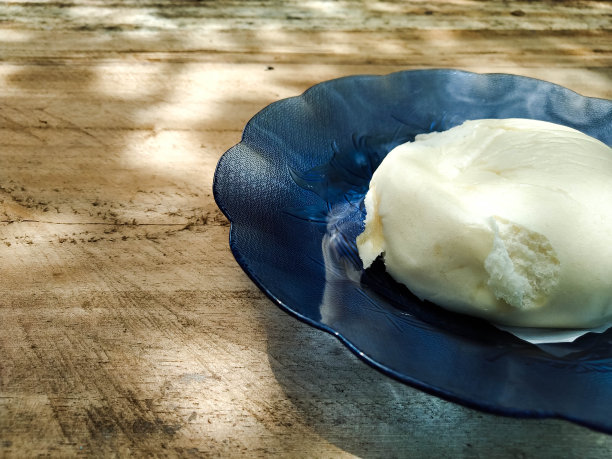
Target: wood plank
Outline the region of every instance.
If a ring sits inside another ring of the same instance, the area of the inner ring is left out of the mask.
[[[95,32],[59,32],[35,31],[19,39],[10,39],[11,33],[0,35],[4,42],[2,57],[5,61],[44,64],[68,59],[72,62],[90,59],[100,60],[113,59],[175,60],[179,62],[222,62],[234,57],[238,63],[269,62],[327,64],[434,65],[441,67],[488,63],[500,65],[512,63],[535,66],[547,65],[567,67],[609,67],[612,42],[609,29],[581,31],[565,30],[527,31],[505,30],[452,30],[405,29],[386,31],[343,31],[329,30],[317,31],[251,30],[229,31],[212,29],[200,32],[179,32],[107,33],[102,36]]]
[[[239,140],[243,125],[258,111],[279,98],[295,96],[320,81],[352,74],[383,74],[404,69],[450,67],[472,71],[514,73],[548,80],[589,96],[612,98],[612,4],[600,1],[336,1],[124,0],[38,1],[14,0],[0,4],[0,262],[0,457],[144,456],[317,457],[609,457],[611,437],[559,420],[521,420],[485,414],[433,397],[383,376],[360,361],[331,336],[307,326],[280,311],[253,284],[233,260],[228,244],[228,224],[212,198],[212,179],[219,156]]]
[[[108,2],[91,0],[77,2],[33,1],[24,0],[7,2],[0,6],[0,18],[6,24],[22,31],[50,27],[56,30],[103,31],[114,32],[128,30],[160,31],[180,28],[185,30],[208,29],[212,23],[215,29],[315,31],[324,30],[360,31],[401,29],[530,30],[589,30],[610,28],[611,5],[604,1],[493,1],[463,0],[430,2],[425,0],[404,2],[399,0],[371,2],[360,0],[346,0],[339,2],[327,2],[315,0],[267,1],[202,2],[195,0],[161,0]]]

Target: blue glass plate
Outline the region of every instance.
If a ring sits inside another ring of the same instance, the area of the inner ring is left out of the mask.
[[[512,416],[562,418],[612,434],[612,331],[588,334],[571,343],[535,346],[481,320],[453,313],[419,300],[388,276],[380,262],[364,272],[356,250],[355,239],[363,227],[363,200],[371,175],[390,149],[420,133],[445,130],[470,119],[519,117],[545,120],[574,127],[610,145],[612,141],[612,101],[581,96],[563,87],[540,80],[505,74],[477,74],[453,70],[403,71],[384,76],[351,76],[318,84],[299,96],[275,102],[254,116],[244,129],[242,141],[221,156],[214,178],[214,194],[217,204],[231,222],[230,246],[238,262],[258,287],[282,308],[311,325],[331,333],[372,366],[397,379],[440,397],[490,412]]]

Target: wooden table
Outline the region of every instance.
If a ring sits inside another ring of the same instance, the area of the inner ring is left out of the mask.
[[[228,248],[228,223],[215,205],[210,184],[220,154],[237,142],[247,120],[272,101],[297,94],[319,81],[356,73],[383,74],[401,69],[449,67],[481,72],[508,72],[546,79],[590,96],[612,98],[612,4],[604,1],[557,2],[459,1],[262,1],[128,0],[116,3],[93,0],[36,3],[18,0],[0,4],[0,401],[0,456],[226,456],[345,457],[611,457],[612,438],[561,420],[524,420],[487,415],[428,395],[383,376],[353,356],[334,337],[308,327],[278,309],[256,289],[234,260]]]

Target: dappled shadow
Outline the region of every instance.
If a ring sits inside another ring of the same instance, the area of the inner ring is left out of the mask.
[[[546,445],[544,454],[548,457],[589,455],[593,457],[604,457],[609,448],[609,437],[565,421],[510,418],[484,413],[449,402],[427,394],[392,379],[371,368],[352,354],[333,337],[300,323],[291,328],[291,334],[274,323],[264,323],[269,336],[268,347],[270,365],[277,380],[306,423],[321,436],[346,451],[361,457],[476,457],[496,451],[503,457],[530,457],[538,451],[538,445]]]
[[[426,9],[422,4],[378,3],[355,1],[340,5],[317,2],[290,3],[281,8],[274,1],[253,7],[246,2],[228,5],[185,1],[176,3],[138,2],[104,7],[97,4],[12,4],[4,6],[0,18],[11,27],[3,39],[4,93],[0,110],[0,126],[3,130],[5,168],[2,173],[7,221],[23,218],[58,221],[120,223],[189,223],[202,218],[222,219],[210,197],[212,172],[219,155],[239,139],[241,129],[252,115],[276,99],[298,94],[318,81],[355,73],[385,73],[411,67],[456,67],[482,71],[505,71],[517,66],[532,76],[558,78],[545,61],[556,60],[569,68],[589,62],[590,83],[580,87],[608,95],[610,79],[609,67],[596,67],[606,57],[604,20],[587,8],[573,11],[573,22],[556,9],[554,14],[537,5],[525,4],[521,14],[502,4],[493,3],[489,12],[477,8],[465,17],[465,8],[448,3]],[[564,71],[564,78],[577,83],[584,70]],[[579,36],[566,30],[579,24],[593,27]],[[487,19],[493,10],[501,15],[495,20]],[[533,58],[544,65],[541,69],[533,68]]]
[[[15,271],[6,276],[0,312],[13,325],[0,331],[0,344],[10,343],[14,360],[2,363],[2,387],[36,392],[68,431],[55,433],[70,449],[83,424],[96,435],[91,444],[102,444],[123,429],[134,446],[144,434],[164,433],[158,444],[147,439],[149,451],[176,440],[174,428],[177,417],[152,404],[151,392],[167,390],[154,377],[167,371],[166,362],[149,358],[155,348],[179,358],[196,338],[201,348],[190,349],[193,355],[212,345],[207,334],[186,333],[177,311],[175,289],[193,311],[219,305],[215,326],[238,344],[235,365],[245,356],[244,324],[235,328],[232,306],[242,308],[245,323],[257,314],[263,300],[229,257],[226,222],[212,198],[212,177],[220,154],[238,141],[246,121],[272,101],[298,94],[320,81],[357,73],[383,74],[407,68],[454,67],[477,71],[515,71],[553,81],[609,98],[611,83],[604,15],[596,14],[596,8],[575,9],[570,24],[591,29],[575,35],[562,24],[563,8],[545,15],[539,2],[520,2],[520,8],[496,1],[486,8],[479,2],[372,2],[353,0],[345,2],[230,2],[137,0],[117,3],[8,2],[0,8],[0,254]],[[485,415],[433,398],[379,374],[351,355],[335,339],[298,323],[291,327],[276,309],[260,322],[257,339],[268,340],[267,352],[274,375],[302,421],[324,439],[350,453],[389,456],[398,451],[431,451],[431,455],[473,455],[473,448],[505,448],[504,438],[522,437],[515,455],[528,451],[553,429],[558,452],[601,451],[608,439],[560,421],[522,421]],[[201,288],[218,296],[192,300],[188,292]],[[37,411],[26,406],[23,422],[34,423]],[[112,352],[96,356],[94,344],[102,342]],[[72,363],[74,343],[81,344],[78,365]],[[110,413],[104,405],[114,398],[122,401]],[[441,440],[448,429],[454,429],[453,444]],[[224,295],[238,293],[246,298],[229,303]],[[156,333],[146,333],[152,322],[157,324]],[[168,289],[162,296],[147,289]],[[143,389],[134,395],[121,388]],[[196,322],[208,333],[208,322]],[[29,387],[18,386],[25,377]]]

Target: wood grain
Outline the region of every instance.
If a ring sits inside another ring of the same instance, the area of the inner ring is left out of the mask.
[[[212,179],[219,156],[240,139],[242,127],[255,113],[276,99],[297,95],[318,81],[358,73],[382,74],[402,69],[450,67],[482,72],[509,72],[546,79],[590,96],[612,98],[612,7],[609,2],[464,1],[209,1],[132,0],[112,2],[13,1],[0,4],[0,336],[0,457],[144,456],[329,457],[610,457],[612,438],[559,420],[520,420],[484,414],[433,397],[386,378],[358,360],[333,338],[282,313],[254,287],[236,264],[228,248],[228,223],[212,199]]]

